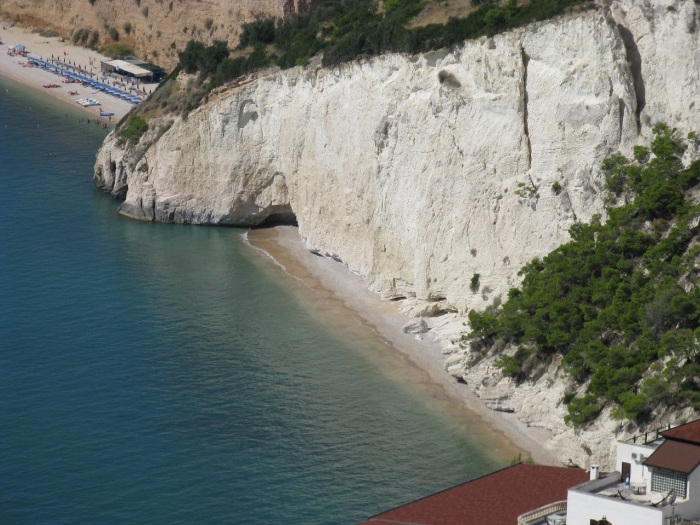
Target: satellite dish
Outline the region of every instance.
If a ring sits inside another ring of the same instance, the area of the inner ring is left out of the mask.
[[[673,489],[672,489],[662,498],[663,499],[656,504],[653,504],[652,502],[652,506],[656,506],[663,507],[668,505],[672,505],[675,502],[676,498],[675,490]]]
[[[671,490],[668,496],[667,497],[667,503],[668,505],[672,505],[676,500],[676,498],[675,489],[671,489]]]

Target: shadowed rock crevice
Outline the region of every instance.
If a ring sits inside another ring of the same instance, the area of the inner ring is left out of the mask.
[[[624,119],[625,117],[625,104],[623,99],[619,98],[618,100],[619,108],[619,131],[618,144],[622,144],[623,140]],[[637,114],[637,118],[638,132],[639,130],[639,117]]]
[[[636,119],[638,131],[641,131],[641,113],[645,107],[646,101],[645,85],[642,73],[642,59],[638,47],[630,30],[621,24],[617,24],[621,37],[625,46],[628,64],[629,64],[633,79],[637,105],[636,112]]]
[[[527,81],[528,67],[530,59],[522,46],[521,49],[521,54],[523,67],[522,90],[523,114],[523,129],[526,140],[526,144],[528,153],[528,169],[530,169],[532,164],[532,152],[528,122],[528,100]]]

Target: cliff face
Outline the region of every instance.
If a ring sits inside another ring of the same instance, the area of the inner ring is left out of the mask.
[[[489,39],[468,42],[456,49],[417,56],[388,55],[335,68],[299,68],[270,75],[238,88],[188,115],[151,132],[143,141],[153,146],[123,150],[112,133],[97,156],[95,183],[123,199],[121,213],[145,220],[255,226],[269,219],[296,220],[307,248],[344,262],[387,298],[414,297],[422,301],[414,310],[434,313],[485,307],[516,283],[518,268],[568,240],[568,227],[604,211],[600,165],[604,157],[648,138],[652,124],[660,120],[686,131],[700,128],[700,59],[696,27],[700,13],[694,2],[679,0],[667,11],[668,2],[622,0],[609,7],[538,24]],[[448,364],[453,374],[463,377],[485,398],[507,399],[523,421],[552,429],[558,437],[550,444],[579,464],[585,464],[592,447],[600,461],[609,451],[609,441],[595,436],[621,431],[614,423],[582,433],[563,426],[560,400],[566,380],[554,368],[548,378],[551,387],[516,388],[500,378],[488,362],[470,372],[463,352],[454,346]],[[471,277],[480,273],[480,291],[470,290]],[[444,337],[454,333],[445,322]]]
[[[100,45],[109,41],[107,30],[109,26],[116,28],[120,34],[120,41],[133,45],[137,52],[165,66],[172,67],[177,64],[177,55],[171,44],[181,51],[190,39],[196,39],[209,44],[216,39],[226,41],[232,46],[237,45],[241,25],[258,17],[282,17],[314,8],[324,0],[131,0],[127,1],[105,0],[1,0],[0,5],[0,14],[8,20],[13,20],[22,25],[40,28],[52,27],[69,38],[76,29],[85,28],[100,32]],[[124,29],[126,23],[132,25],[129,34]]]

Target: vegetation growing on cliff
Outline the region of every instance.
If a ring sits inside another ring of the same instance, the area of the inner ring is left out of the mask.
[[[149,129],[149,125],[144,118],[137,114],[131,114],[129,117],[124,126],[119,130],[122,137],[133,145],[137,144],[141,138]]]
[[[409,23],[425,8],[424,0],[385,0],[380,4],[373,0],[338,0],[322,4],[313,15],[301,14],[281,21],[262,20],[243,26],[240,48],[259,45],[274,45],[277,56],[271,56],[271,61],[283,68],[306,63],[311,56],[323,51],[323,65],[334,65],[363,56],[370,56],[390,52],[418,53],[453,45],[468,39],[495,33],[535,21],[550,18],[572,7],[589,3],[581,0],[532,0],[521,5],[515,0],[509,0],[505,3],[494,0],[472,0],[475,10],[464,18],[452,18],[445,24],[432,24],[420,27],[408,28]]]
[[[546,19],[576,7],[592,6],[592,2],[581,0],[532,0],[520,6],[515,0],[509,0],[504,4],[496,0],[472,0],[474,11],[464,18],[451,18],[446,24],[434,24],[418,27],[410,27],[411,23],[427,4],[424,0],[331,0],[322,4],[312,13],[300,13],[285,19],[262,19],[243,25],[239,47],[232,53],[225,42],[216,41],[208,47],[196,40],[191,40],[179,55],[180,67],[185,72],[198,75],[200,86],[194,89],[183,109],[185,114],[198,105],[211,90],[267,66],[278,66],[284,68],[307,64],[311,57],[322,54],[324,65],[335,65],[358,58],[390,52],[417,53],[450,46],[471,38],[492,34],[534,21]]]
[[[605,224],[597,217],[590,224],[577,223],[570,230],[572,241],[558,248],[542,259],[536,259],[521,269],[522,286],[511,290],[502,308],[483,313],[469,312],[471,348],[481,353],[510,343],[518,349],[511,355],[502,355],[497,362],[504,374],[520,380],[532,377],[538,368],[560,354],[565,368],[580,385],[588,384],[584,396],[567,395],[564,401],[568,406],[567,422],[580,426],[594,419],[606,404],[615,404],[615,417],[642,418],[659,405],[700,407],[700,244],[699,240],[700,206],[695,205],[700,174],[700,160],[684,168],[680,160],[688,144],[675,131],[660,123],[654,127],[655,138],[649,147],[634,147],[634,160],[616,153],[603,162],[611,203]],[[695,134],[688,137],[695,148]],[[612,207],[613,201],[624,204]]]

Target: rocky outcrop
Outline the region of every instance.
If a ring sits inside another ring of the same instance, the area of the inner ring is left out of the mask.
[[[604,211],[600,165],[606,155],[648,139],[652,123],[661,119],[683,130],[700,128],[697,6],[691,1],[664,2],[623,0],[603,9],[588,11],[420,56],[388,55],[332,68],[299,68],[272,74],[237,88],[173,123],[149,148],[123,149],[112,133],[97,156],[95,184],[125,200],[120,212],[143,220],[255,226],[269,220],[296,221],[307,248],[343,262],[386,298],[407,298],[414,313],[439,303],[436,323],[497,302],[518,280],[517,271],[523,264],[568,240],[568,227]],[[551,428],[560,439],[551,441],[567,458],[584,465],[590,449],[596,457],[609,457],[604,444],[592,445],[596,438],[562,425],[560,401],[566,381],[556,367],[534,386],[513,388],[499,376],[466,367],[469,358],[457,346],[448,359],[451,373],[484,390],[500,409],[512,409],[531,424]]]
[[[402,329],[404,333],[413,334],[422,334],[428,331],[429,328],[427,322],[421,318],[419,318],[410,321],[403,326]]]

